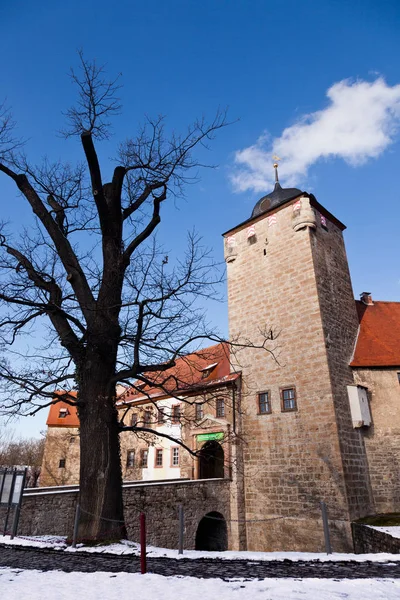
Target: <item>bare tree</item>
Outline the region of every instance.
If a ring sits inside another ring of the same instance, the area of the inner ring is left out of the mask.
[[[155,243],[154,233],[161,220],[161,205],[169,199],[182,195],[186,184],[196,181],[198,168],[204,165],[194,157],[193,150],[206,145],[226,123],[226,115],[219,111],[211,122],[201,119],[194,122],[183,135],[167,134],[164,118],[147,119],[135,137],[129,138],[119,145],[111,180],[104,181],[95,143],[110,136],[110,119],[122,109],[118,99],[118,80],[107,81],[102,67],[81,57],[80,70],[71,74],[78,91],[78,103],[66,113],[68,125],[64,136],[79,136],[85,160],[77,165],[47,159],[39,165],[31,164],[13,133],[13,121],[4,106],[0,114],[0,172],[14,182],[21,198],[31,206],[36,224],[17,237],[11,234],[9,224],[3,223],[0,228],[0,320],[0,339],[7,350],[8,361],[0,362],[0,376],[5,384],[3,406],[4,411],[31,414],[61,399],[78,407],[80,423],[80,503],[82,511],[79,538],[96,540],[124,535],[119,436],[122,426],[118,419],[115,403],[117,383],[137,380],[151,385],[153,374],[167,371],[179,357],[212,339],[199,299],[218,296],[217,285],[221,278],[211,257],[195,234],[189,234],[187,253],[174,263]],[[45,340],[29,354],[19,340],[27,333]]]
[[[7,427],[0,426],[0,466],[13,467],[28,467],[26,483],[26,487],[36,487],[39,479],[43,455],[44,445],[44,438],[37,439],[33,438],[25,439],[16,439],[14,431]]]

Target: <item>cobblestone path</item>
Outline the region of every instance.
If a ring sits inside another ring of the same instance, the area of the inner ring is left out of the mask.
[[[270,577],[279,578],[330,578],[334,579],[379,578],[400,578],[400,562],[386,563],[345,561],[337,562],[301,561],[263,561],[204,559],[196,559],[147,558],[147,572],[168,576],[190,576],[200,578],[218,578],[227,579],[236,578],[253,579],[257,578],[262,579]],[[140,572],[139,558],[131,555],[125,556],[79,552],[71,553],[49,549],[37,549],[0,544],[0,566],[24,569],[36,569],[41,571],[60,570],[67,572],[79,571],[84,572]]]

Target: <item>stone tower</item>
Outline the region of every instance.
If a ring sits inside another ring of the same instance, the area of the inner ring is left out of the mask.
[[[358,321],[342,233],[345,226],[318,203],[314,196],[295,188],[282,189],[276,176],[275,190],[257,202],[250,218],[224,234],[225,258],[227,265],[230,340],[241,338],[258,345],[273,330],[267,346],[274,351],[274,356],[264,350],[246,347],[236,352],[233,365],[243,373],[243,389],[240,420],[243,440],[243,481],[245,501],[247,548],[251,550],[288,550],[319,551],[324,548],[320,504],[323,499],[327,503],[333,551],[348,551],[351,547],[350,521],[374,512],[363,437],[361,431],[353,429],[346,386],[354,381],[349,365],[358,331]]]

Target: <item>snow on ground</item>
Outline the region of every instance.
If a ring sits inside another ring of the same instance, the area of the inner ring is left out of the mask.
[[[351,561],[362,562],[367,560],[377,562],[400,561],[400,554],[393,554],[383,553],[369,554],[333,553],[328,555],[324,553],[294,552],[237,552],[233,551],[219,552],[212,552],[185,550],[183,555],[179,555],[177,550],[147,546],[147,556],[152,557],[187,558],[191,559],[208,558],[217,558],[225,560],[231,560],[235,559],[261,561],[284,560],[296,561],[300,560],[339,561]],[[78,544],[76,548],[66,545],[66,537],[54,536],[15,537],[12,541],[8,536],[0,536],[0,543],[5,543],[9,545],[19,545],[46,548],[52,548],[59,551],[76,552],[102,553],[122,555],[140,555],[140,545],[134,542],[123,540],[121,542],[107,545],[85,546]]]
[[[400,527],[398,526],[369,526],[372,528],[387,534],[395,538],[400,538]]]
[[[0,568],[0,586],[3,598],[10,600],[18,600],[29,595],[29,600],[75,600],[83,597],[87,600],[131,600],[135,598],[142,600],[177,600],[177,598],[189,598],[193,600],[246,600],[250,597],[254,600],[396,600],[400,597],[400,580],[360,580],[278,579],[255,580],[249,581],[238,580],[226,582],[219,579],[198,579],[187,577],[166,577],[150,574],[145,575],[122,573],[111,574],[102,572],[92,573],[66,573],[59,571],[45,572]]]

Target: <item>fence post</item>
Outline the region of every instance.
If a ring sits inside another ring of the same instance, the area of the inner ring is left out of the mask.
[[[21,488],[18,503],[15,507],[14,517],[12,527],[11,534],[11,538],[9,539],[13,539],[16,535],[18,527],[21,509],[23,494],[23,493],[25,486],[27,471],[27,467],[25,467],[21,484]]]
[[[178,511],[179,509],[179,548],[178,552],[179,554],[183,554],[184,539],[184,512],[183,505],[179,503]]]
[[[79,502],[77,502],[76,507],[75,518],[74,523],[73,536],[72,547],[75,548],[77,540],[79,523],[80,517],[80,507]]]
[[[16,476],[16,469],[12,469],[10,472],[11,476],[12,474],[12,479],[10,488],[10,492],[8,500],[7,509],[4,526],[3,536],[5,536],[7,531],[8,524],[11,507],[12,503],[12,499],[14,491],[15,480]]]
[[[140,557],[141,570],[141,574],[145,574],[147,570],[146,567],[146,518],[144,513],[140,513],[140,547],[141,552]]]
[[[326,553],[331,555],[332,551],[330,537],[328,518],[327,513],[327,509],[326,505],[324,501],[320,502],[322,517],[324,534],[325,544]]]

